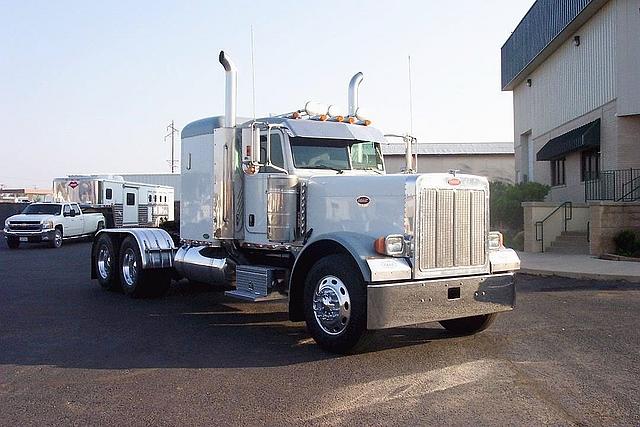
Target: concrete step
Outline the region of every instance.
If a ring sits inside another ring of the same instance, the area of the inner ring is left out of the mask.
[[[586,235],[582,236],[576,235],[560,235],[562,236],[558,236],[558,238],[554,241],[571,242],[575,242],[580,243],[589,241]]]
[[[566,231],[561,234],[556,240],[552,242],[550,247],[546,249],[546,252],[565,254],[589,254],[589,247],[588,236],[586,232],[574,231]]]
[[[545,253],[569,254],[576,255],[588,255],[590,252],[588,247],[552,247],[545,249]]]

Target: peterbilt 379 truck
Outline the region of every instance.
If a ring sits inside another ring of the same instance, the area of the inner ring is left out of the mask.
[[[218,57],[226,72],[225,115],[192,122],[182,130],[180,242],[176,242],[162,229],[129,228],[107,229],[98,232],[92,248],[92,276],[107,290],[121,290],[132,296],[157,296],[166,292],[173,277],[212,284],[227,283],[234,287],[225,294],[249,301],[261,301],[279,296],[288,298],[289,316],[292,321],[305,321],[312,336],[321,347],[332,352],[348,352],[362,342],[368,331],[437,321],[455,334],[471,334],[485,329],[498,313],[513,309],[515,298],[513,274],[520,263],[515,251],[503,247],[501,233],[489,231],[489,188],[487,178],[453,173],[386,174],[380,146],[385,137],[362,115],[358,105],[358,90],[363,74],[357,73],[349,83],[348,114],[341,116],[333,108],[307,102],[305,108],[275,117],[256,119],[236,118],[236,68],[223,51]]]

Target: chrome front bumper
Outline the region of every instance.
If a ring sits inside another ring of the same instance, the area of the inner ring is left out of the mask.
[[[505,273],[455,278],[383,284],[370,284],[367,288],[367,328],[372,330],[396,327],[487,314],[512,310],[515,304],[515,287],[513,273]]]
[[[11,237],[16,238],[26,238],[28,242],[38,242],[51,240],[54,238],[54,234],[55,230],[53,229],[26,231],[28,230],[12,231],[4,228],[3,233],[6,239]]]

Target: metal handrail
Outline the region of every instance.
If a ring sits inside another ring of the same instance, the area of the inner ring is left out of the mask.
[[[541,252],[544,252],[544,223],[550,218],[557,212],[564,207],[564,231],[567,232],[567,222],[572,219],[572,201],[568,201],[561,204],[543,219],[535,222],[535,240],[541,242]],[[540,233],[537,231],[540,230]]]
[[[636,192],[640,189],[640,183],[634,187],[629,191],[616,200],[616,202],[623,201],[629,196]],[[627,182],[622,185],[622,189],[624,192],[624,188],[630,185],[633,185],[634,182],[640,180],[640,176],[638,176],[634,178]],[[632,197],[630,201],[634,201],[637,199]]]

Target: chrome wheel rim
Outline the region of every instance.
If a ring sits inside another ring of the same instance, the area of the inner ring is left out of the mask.
[[[347,289],[343,282],[338,278],[334,276],[324,276],[317,284],[314,292],[313,301],[313,306],[314,316],[317,323],[324,332],[330,335],[339,335],[345,330],[349,322],[351,305],[349,294]]]
[[[97,265],[98,267],[98,271],[102,279],[108,279],[111,270],[112,262],[111,257],[111,253],[106,245],[101,245],[98,255],[98,261]]]
[[[61,246],[62,240],[62,236],[60,232],[58,231],[57,231],[54,236],[54,244],[57,246]]]
[[[129,248],[125,251],[124,255],[122,268],[123,276],[125,283],[128,287],[132,287],[135,285],[137,277],[137,258],[135,253],[133,249]]]

